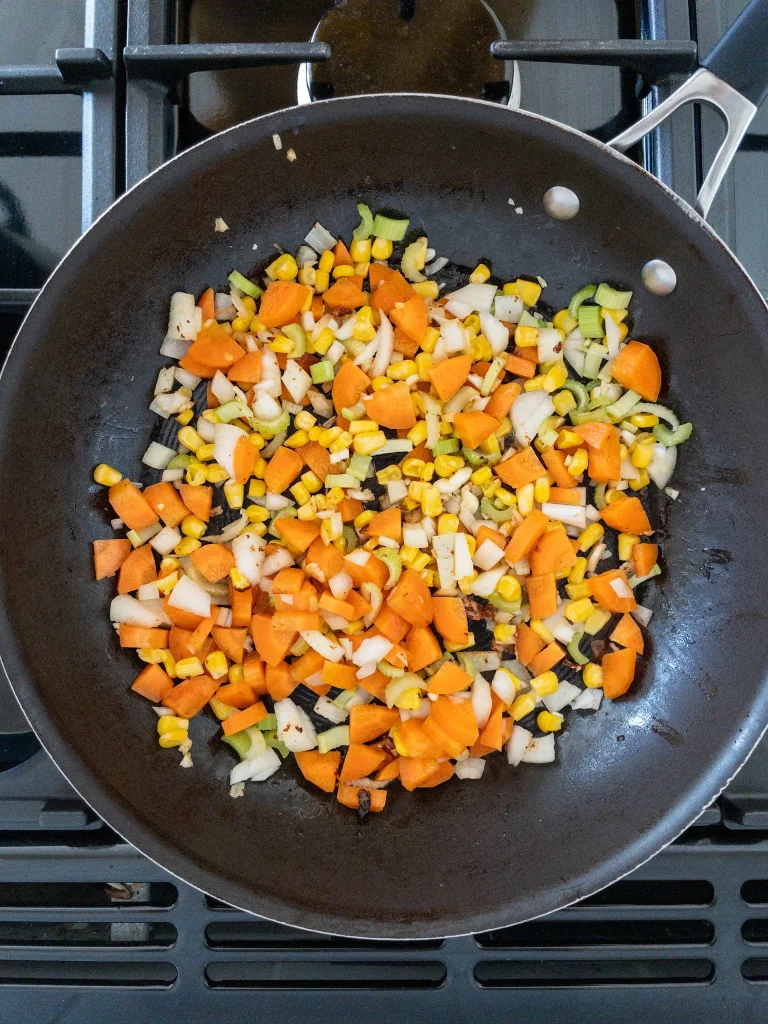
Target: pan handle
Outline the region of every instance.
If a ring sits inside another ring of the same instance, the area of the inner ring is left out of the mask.
[[[726,137],[715,157],[703,183],[695,204],[698,211],[705,217],[744,136],[761,103],[768,93],[768,0],[752,0],[702,63],[702,67],[665,100],[634,125],[610,141],[608,145],[622,152],[636,143],[665,120],[673,112],[689,102],[703,102],[713,107],[723,116],[727,128]]]

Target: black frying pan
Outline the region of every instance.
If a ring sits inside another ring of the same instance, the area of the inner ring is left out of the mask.
[[[515,923],[566,905],[630,872],[691,823],[743,763],[768,723],[765,516],[768,468],[762,447],[766,422],[768,309],[734,257],[695,212],[637,166],[582,135],[538,117],[485,103],[419,95],[348,98],[275,113],[222,133],[172,161],[133,189],[96,222],[56,270],[21,329],[0,379],[0,542],[2,661],[29,719],[53,758],[95,810],[140,850],[185,880],[236,906],[292,925],[358,936],[444,936]],[[585,282],[605,280],[634,289],[635,330],[662,354],[666,401],[696,428],[679,459],[677,502],[655,491],[653,521],[663,524],[664,577],[641,596],[655,607],[645,668],[629,695],[594,714],[573,714],[559,744],[558,764],[510,769],[502,758],[490,758],[482,783],[464,782],[412,794],[394,788],[385,812],[364,822],[299,779],[290,766],[235,801],[227,795],[231,756],[211,742],[217,725],[203,716],[193,725],[195,769],[180,770],[176,756],[157,747],[147,706],[127,689],[137,669],[133,654],[119,650],[106,614],[112,583],[93,583],[89,543],[110,534],[104,492],[89,483],[94,465],[107,461],[135,479],[155,418],[147,411],[171,292],[222,283],[233,266],[245,269],[277,243],[293,251],[315,219],[346,238],[357,221],[355,202],[403,211],[437,251],[468,267],[487,257],[499,279],[539,274],[549,282],[545,298],[557,309]],[[711,67],[758,102],[768,81],[766,2],[762,2],[712,60]],[[553,184],[570,186],[582,200],[577,219],[557,223],[542,210],[542,193]],[[677,271],[677,289],[666,298],[652,296],[639,282],[642,265],[660,256]],[[761,72],[752,79],[736,58],[748,47]],[[218,215],[231,226],[225,235],[212,231]],[[284,151],[274,150],[272,133],[281,133]]]

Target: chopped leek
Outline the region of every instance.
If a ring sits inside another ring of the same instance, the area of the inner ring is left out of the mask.
[[[186,469],[194,460],[194,456],[185,454],[181,455],[177,455],[172,458],[168,464],[167,469]]]
[[[601,314],[600,307],[595,305],[581,305],[577,312],[579,328],[584,338],[604,338],[604,333],[601,321]],[[590,375],[587,370],[584,375]]]
[[[687,440],[691,435],[693,427],[691,423],[685,423],[672,430],[664,424],[659,424],[653,428],[653,433],[657,441],[666,447],[675,446]]]
[[[472,655],[465,653],[459,653],[457,656],[462,669],[474,680],[477,674],[477,667],[473,658]]]
[[[601,407],[587,412],[582,413],[572,410],[569,415],[573,425],[580,425],[589,422],[611,422],[606,409]]]
[[[487,459],[482,453],[464,447],[462,450],[462,454],[465,460],[470,466],[477,467],[481,467],[487,465]]]
[[[269,732],[277,730],[277,719],[275,714],[269,714],[257,724],[257,728],[264,732]]]
[[[587,285],[578,291],[572,298],[569,304],[568,313],[571,318],[576,321],[579,308],[584,301],[593,297],[598,289],[595,285]]]
[[[661,569],[658,563],[655,564],[647,575],[640,577],[633,575],[628,579],[629,586],[633,589],[643,582],[661,574]]]
[[[598,287],[594,295],[594,302],[599,306],[614,310],[623,310],[627,308],[631,300],[633,293],[632,291],[619,291],[612,288],[605,283],[601,283]]]
[[[393,242],[400,241],[404,238],[409,226],[409,219],[393,219],[381,214],[377,214],[374,219],[373,223],[372,234],[376,237],[382,238]]]
[[[389,570],[389,579],[383,589],[387,590],[393,587],[399,579],[402,571],[402,562],[399,550],[388,548],[378,548],[375,553],[387,566]]]
[[[347,689],[342,691],[333,699],[333,703],[344,710],[358,691],[355,689]]]
[[[459,451],[460,443],[459,438],[441,438],[434,446],[432,450],[433,458],[445,454],[453,454]]]
[[[234,749],[241,760],[245,760],[252,744],[251,739],[246,730],[227,736],[225,735],[221,737],[222,741]]]
[[[588,377],[595,377],[599,371],[604,354],[601,350],[602,346],[590,346],[585,351],[583,376]],[[596,307],[588,307],[591,308],[598,308]]]
[[[320,384],[333,380],[334,372],[333,363],[329,360],[325,359],[311,365],[310,372],[313,383]]]
[[[346,543],[345,553],[349,553],[359,546],[358,536],[353,527],[349,525],[344,525],[342,535]]]
[[[598,511],[602,511],[606,505],[605,497],[606,487],[606,483],[600,483],[595,487],[593,499],[594,504]]]
[[[325,482],[326,488],[338,487],[343,488],[356,488],[359,480],[350,474],[345,473],[343,474],[328,474]]]
[[[258,298],[262,293],[263,289],[248,279],[237,271],[233,269],[228,278],[230,284],[242,292],[254,298]]]
[[[483,498],[480,507],[482,513],[488,518],[496,522],[506,522],[514,516],[515,510],[513,506],[500,510],[496,509],[488,498]]]
[[[519,600],[513,602],[509,601],[496,592],[489,595],[488,601],[494,608],[503,613],[513,614],[519,611],[521,606],[521,601]]]
[[[248,420],[251,429],[261,434],[265,437],[274,437],[281,433],[285,432],[288,428],[290,420],[289,413],[285,409],[280,416],[270,421],[263,421],[251,416]]]
[[[306,333],[300,324],[288,324],[281,327],[282,332],[294,343],[293,349],[289,355],[289,358],[298,358],[306,353]]]
[[[318,744],[318,749],[320,753],[326,753],[333,749],[343,746],[348,746],[350,742],[350,734],[348,725],[340,725],[318,734],[317,738]]]
[[[276,731],[264,732],[264,737],[267,747],[277,750],[281,757],[284,759],[288,757],[289,750],[283,741],[278,739]]]
[[[568,378],[562,386],[562,390],[568,391],[573,395],[577,402],[575,412],[586,412],[590,401],[589,394],[585,385],[580,382]]]
[[[580,632],[575,634],[571,640],[566,646],[567,651],[572,661],[580,665],[584,665],[588,663],[589,659],[583,655],[579,649],[579,645],[584,633]]]
[[[389,665],[386,661],[382,661],[378,663],[377,668],[381,674],[390,679],[394,679],[402,677],[405,673],[404,669]]]
[[[230,423],[232,420],[243,417],[247,419],[251,417],[251,410],[245,402],[236,399],[224,403],[216,408],[216,413],[219,420],[224,423]]]
[[[366,204],[358,203],[357,208],[358,212],[361,217],[361,223],[353,232],[353,239],[357,241],[361,241],[370,237],[374,232],[374,219],[370,209]]]
[[[372,460],[370,456],[362,455],[354,452],[347,466],[346,475],[354,477],[357,482],[361,482],[366,479]],[[343,414],[347,411],[348,410],[343,410]]]
[[[361,402],[356,404],[356,405],[350,408],[344,407],[342,409],[342,416],[351,422],[359,420],[365,417],[365,409]]]

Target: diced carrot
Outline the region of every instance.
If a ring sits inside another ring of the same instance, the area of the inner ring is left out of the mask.
[[[356,787],[346,783],[340,783],[337,792],[337,801],[348,808],[359,810],[359,795],[362,787]],[[379,812],[383,811],[386,803],[387,793],[385,789],[365,789],[369,796],[368,809],[372,812]]]
[[[416,424],[416,417],[409,387],[405,381],[400,381],[363,398],[366,415],[380,425],[391,429],[408,430]]]
[[[620,532],[641,535],[649,535],[653,533],[653,529],[649,521],[646,513],[638,497],[627,497],[622,500],[612,504],[606,505],[601,514],[603,521],[612,528]]]
[[[371,294],[396,271],[385,264],[373,262],[371,262],[369,269],[368,279]]]
[[[197,303],[201,310],[201,317],[203,325],[209,320],[215,319],[215,298],[213,288],[208,287],[201,295]]]
[[[431,630],[428,626],[421,627],[413,626],[410,630],[405,640],[404,646],[408,656],[408,666],[410,672],[418,672],[440,658],[442,652],[439,643]]]
[[[356,688],[358,682],[356,675],[357,668],[353,665],[324,661],[322,669],[322,681],[329,685],[343,690]]]
[[[386,687],[391,680],[378,671],[368,676],[363,680],[357,680],[357,683],[367,692],[371,694],[377,699],[383,702],[385,698]]]
[[[601,663],[603,671],[603,690],[604,696],[610,699],[614,699],[626,693],[634,679],[636,660],[636,651],[628,647],[617,651],[604,654]]]
[[[419,350],[419,343],[411,339],[400,327],[396,327],[394,333],[393,351],[401,353],[406,358],[413,358]]]
[[[640,627],[630,614],[625,613],[619,621],[610,636],[610,640],[615,643],[633,650],[642,655],[644,652],[644,639]]]
[[[612,362],[611,373],[614,379],[625,388],[633,390],[650,402],[656,402],[661,388],[662,378],[658,357],[648,345],[631,339],[626,346]]]
[[[206,485],[194,486],[182,483],[180,492],[183,501],[189,512],[206,522],[209,522],[212,506],[213,488]]]
[[[243,436],[238,439],[235,445],[233,456],[234,481],[239,484],[243,484],[247,482],[253,471],[258,455],[257,450],[247,437]]]
[[[389,316],[397,303],[406,303],[416,292],[399,271],[393,271],[373,292],[371,296],[371,304],[375,309],[379,309]]]
[[[268,714],[267,710],[263,702],[259,701],[244,709],[241,710],[225,719],[222,724],[223,731],[226,736],[230,736],[234,734],[242,731],[254,725],[266,718]]]
[[[511,382],[500,385],[492,394],[491,398],[486,406],[484,411],[490,415],[501,420],[507,415],[512,405],[521,392],[521,386],[515,382]]]
[[[248,386],[260,382],[262,375],[262,355],[261,351],[255,351],[253,352],[248,352],[240,359],[239,359],[229,371],[228,375],[229,379],[248,390]]]
[[[232,586],[230,580],[229,591],[229,596],[232,615],[232,623],[233,627],[249,627],[251,618],[253,594],[250,587],[244,590],[238,590]]]
[[[446,696],[439,696],[436,700],[431,702],[431,712],[429,717],[425,722],[425,727],[431,718],[449,735],[465,747],[469,746],[478,739],[479,731],[472,705],[471,700],[452,700]]]
[[[432,600],[434,626],[438,633],[447,641],[454,643],[466,644],[468,640],[468,624],[466,610],[461,597],[444,597],[434,596]]]
[[[446,402],[457,393],[466,382],[472,367],[472,356],[468,354],[463,354],[439,361],[428,369],[428,376],[441,401]]]
[[[480,732],[478,739],[478,743],[492,750],[500,750],[503,742],[503,713],[506,706],[494,692],[492,698],[492,708],[486,724]]]
[[[398,748],[404,749],[409,757],[417,757],[436,758],[445,756],[445,751],[443,747],[436,744],[424,729],[424,721],[412,718],[403,722],[397,723],[393,729],[393,735],[396,735]]]
[[[470,449],[477,449],[499,426],[501,421],[481,411],[457,413],[454,418],[454,429],[459,436],[464,446]]]
[[[386,754],[377,748],[368,746],[362,743],[351,742],[348,748],[339,778],[341,782],[349,782],[365,778],[381,766],[386,759]]]
[[[185,357],[201,367],[205,367],[207,371],[203,376],[207,378],[212,378],[217,370],[228,372],[245,354],[244,350],[222,326],[215,321],[200,331]]]
[[[395,758],[376,772],[374,777],[375,781],[389,781],[399,777],[401,758]]]
[[[578,483],[578,479],[570,474],[565,464],[566,453],[558,449],[550,448],[544,450],[541,454],[543,462],[558,488],[567,489],[571,489],[577,487]]]
[[[326,545],[319,536],[309,546],[304,563],[305,570],[309,566],[315,566],[322,572],[325,583],[344,569],[346,564],[342,553],[332,544]]]
[[[300,474],[303,467],[303,458],[297,452],[284,446],[280,446],[269,461],[264,474],[264,480],[268,490],[276,494],[280,494],[288,488]]]
[[[159,517],[137,487],[130,480],[124,479],[109,488],[109,501],[117,516],[122,519],[128,529],[138,531],[153,525],[158,522]]]
[[[242,665],[244,656],[244,645],[247,635],[247,627],[222,627],[213,625],[211,632],[214,642],[219,649],[233,662]]]
[[[145,544],[131,552],[120,567],[118,581],[118,594],[124,594],[131,593],[143,585],[155,582],[157,574],[153,550],[149,545]]]
[[[523,357],[511,353],[506,356],[505,369],[506,370],[518,377],[531,378],[535,376],[536,372],[536,364]]]
[[[227,547],[219,543],[205,544],[200,548],[192,553],[191,558],[194,565],[209,582],[216,583],[228,576],[230,571],[236,564],[235,557]]]
[[[335,509],[342,517],[342,521],[345,523],[352,521],[364,510],[363,504],[357,499],[350,498],[349,496],[345,496]]]
[[[586,579],[591,596],[605,609],[612,612],[623,613],[632,611],[638,606],[632,593],[626,575],[623,570],[613,569]],[[611,585],[614,581],[618,581],[623,596]]]
[[[321,671],[326,663],[322,655],[311,649],[295,660],[290,667],[292,677],[298,682],[304,682]]]
[[[633,565],[635,574],[640,578],[648,575],[658,560],[659,546],[655,544],[635,544],[632,550]]]
[[[514,355],[527,361],[532,363],[535,366],[538,362],[538,352],[537,347],[523,347],[516,345],[513,351]],[[512,334],[515,325],[511,325],[509,328]]]
[[[437,767],[423,781],[419,783],[417,788],[433,788],[450,780],[455,773],[455,766],[449,761],[438,762]]]
[[[344,242],[340,239],[338,239],[333,251],[334,259],[333,265],[334,267],[342,265],[353,266],[354,264],[350,253]]]
[[[523,666],[528,667],[536,657],[546,646],[543,640],[525,623],[520,623],[517,628],[515,639],[516,654],[517,658]]]
[[[307,287],[294,282],[272,281],[261,297],[258,318],[266,327],[279,327],[288,324],[296,315],[300,313],[307,299],[311,294],[311,290]]]
[[[489,540],[503,550],[506,545],[508,538],[492,528],[482,525],[478,530],[476,537],[476,551],[480,548],[486,540]]]
[[[565,651],[558,643],[554,641],[548,645],[537,655],[534,658],[528,666],[533,676],[538,676],[548,671],[561,661],[565,656]]]
[[[212,368],[197,361],[192,358],[188,354],[179,360],[179,365],[188,372],[198,377],[210,380],[214,376],[216,371]],[[216,405],[221,404],[217,401]]]
[[[590,478],[599,483],[605,483],[620,479],[621,467],[620,435],[617,428],[610,425],[610,433],[600,448],[589,447],[589,458],[588,471]]]
[[[349,726],[350,732],[350,742],[355,743],[366,743],[377,738],[390,729],[395,723],[400,721],[399,711],[395,708],[391,709],[377,704],[370,704],[366,705],[354,705],[350,710]]]
[[[169,482],[160,482],[145,488],[141,494],[166,526],[176,527],[189,513],[176,488]]]
[[[412,791],[436,771],[440,763],[436,758],[426,757],[408,757],[400,759],[400,770],[399,777],[405,789]]]
[[[150,700],[155,704],[159,704],[172,690],[174,686],[173,682],[159,664],[148,664],[139,675],[132,684],[131,689]]]
[[[322,295],[313,295],[312,301],[310,309],[316,322],[323,316],[323,299]]]
[[[371,382],[370,378],[357,366],[350,359],[342,363],[333,381],[332,390],[332,400],[337,413],[341,413],[343,408],[351,408],[358,403],[362,395],[367,389]]]
[[[220,686],[215,695],[216,699],[229,706],[241,709],[246,709],[255,703],[256,697],[253,688],[244,681],[230,683]]]
[[[543,619],[555,613],[558,605],[557,588],[554,573],[550,572],[539,576],[532,576],[526,577],[525,582],[530,609],[531,618]]]
[[[132,552],[132,545],[128,539],[110,539],[108,540],[97,540],[93,542],[93,551],[95,576],[97,580],[114,576]]]
[[[198,656],[210,634],[216,617],[211,616],[202,619],[189,638],[188,643],[189,654]]]
[[[274,521],[274,527],[287,546],[292,550],[298,552],[305,552],[320,535],[320,526],[318,521],[307,521],[286,517]]]
[[[295,450],[302,459],[324,484],[327,475],[331,471],[330,454],[328,449],[323,448],[317,441],[311,441]]]
[[[120,646],[124,648],[148,648],[167,649],[169,644],[169,634],[167,629],[131,626],[125,623],[119,623],[119,636]]]
[[[375,515],[365,527],[368,537],[386,537],[398,542],[399,545],[402,541],[402,512],[400,508],[392,507]]]
[[[301,611],[293,609],[289,611],[275,612],[273,619],[274,629],[278,631],[292,631],[300,632],[306,630],[319,630],[321,625],[321,619],[318,611]]]
[[[181,609],[175,608],[169,604],[169,600],[166,598],[163,603],[163,608],[165,613],[171,621],[174,626],[186,631],[192,632],[202,622],[202,617]]]
[[[295,595],[300,592],[307,577],[300,568],[290,567],[279,571],[272,581],[272,594],[286,594]]]
[[[544,533],[549,522],[549,518],[538,509],[534,509],[523,521],[513,533],[504,553],[507,561],[513,565],[529,555]]]
[[[325,792],[332,793],[336,786],[341,756],[340,751],[336,750],[321,753],[317,750],[295,752],[296,763],[305,779]]]
[[[532,575],[537,576],[552,573],[557,574],[572,568],[576,563],[578,557],[564,529],[552,529],[545,532],[530,555],[530,565]]]
[[[373,553],[363,565],[344,557],[342,568],[352,577],[355,587],[367,582],[373,583],[383,589],[388,580],[390,575],[388,566],[379,558]]]
[[[387,597],[387,602],[394,611],[414,626],[427,626],[433,621],[433,601],[429,588],[415,570],[408,568],[402,574],[396,585],[389,593]]]
[[[285,661],[275,666],[267,664],[265,672],[266,687],[270,697],[274,700],[282,700],[289,696],[295,689],[298,683],[291,674],[290,666]]]
[[[183,680],[175,686],[171,692],[163,699],[163,705],[171,709],[178,717],[187,718],[194,718],[206,705],[218,688],[218,682],[206,675],[201,675]]]
[[[516,489],[524,486],[547,474],[543,464],[539,460],[532,446],[523,449],[508,459],[497,464],[495,468],[496,475],[508,486]]]
[[[391,316],[392,322],[410,337],[416,344],[421,342],[427,329],[428,319],[426,304],[424,298],[418,294],[414,294],[401,306],[397,306],[392,309]]]
[[[268,693],[267,692],[264,664],[256,652],[250,652],[245,655],[242,666],[243,670],[244,682],[252,688],[256,696]]]
[[[566,504],[574,506],[582,506],[584,502],[580,491],[574,488],[567,488],[555,486],[550,488],[550,495],[549,500],[553,503]],[[575,478],[571,478],[575,482]]]
[[[349,311],[363,306],[367,303],[368,297],[360,287],[349,278],[339,278],[334,283],[323,295],[324,304],[332,310]]]
[[[388,604],[384,604],[374,622],[375,627],[394,644],[399,644],[403,639],[411,628],[410,623],[393,610]]]
[[[251,633],[255,647],[260,656],[268,665],[277,666],[282,662],[295,641],[298,634],[295,630],[285,631],[280,631],[273,627],[273,616],[255,613],[251,621]]]
[[[428,681],[428,692],[435,694],[452,694],[468,688],[472,681],[470,675],[453,662],[444,662],[440,668]]]
[[[171,654],[175,661],[190,657],[190,652],[189,641],[192,635],[192,631],[175,625],[171,627],[169,638],[169,649]]]
[[[602,448],[605,444],[609,442],[612,434],[611,425],[603,422],[587,422],[573,427],[573,432],[580,436],[587,445],[592,448]]]

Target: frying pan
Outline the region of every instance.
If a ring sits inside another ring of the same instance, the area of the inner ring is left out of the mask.
[[[689,825],[729,781],[760,738],[768,720],[765,517],[768,464],[757,446],[765,435],[768,309],[741,266],[696,212],[643,170],[604,145],[541,117],[471,100],[404,94],[333,100],[275,113],[227,130],[176,158],[131,190],[91,227],[57,268],[23,324],[0,378],[0,632],[4,667],[37,735],[76,789],[117,832],[175,875],[230,904],[290,925],[359,937],[400,938],[454,935],[512,924],[566,906],[636,868]],[[236,801],[227,794],[232,758],[215,742],[216,724],[201,715],[193,727],[195,768],[182,771],[175,753],[158,749],[146,706],[128,688],[137,668],[133,654],[118,649],[106,612],[112,584],[92,582],[91,540],[110,535],[104,492],[90,484],[93,466],[104,461],[148,483],[140,459],[156,420],[148,410],[171,293],[223,282],[233,266],[243,270],[277,244],[294,251],[315,219],[346,238],[357,221],[357,201],[404,213],[438,252],[467,267],[489,258],[499,279],[539,274],[549,282],[544,294],[556,310],[585,282],[605,280],[634,290],[635,331],[661,354],[665,385],[661,398],[696,426],[674,477],[678,501],[654,490],[652,520],[662,524],[663,577],[640,596],[655,609],[644,670],[628,695],[593,714],[574,713],[558,743],[558,763],[510,768],[502,757],[489,759],[483,779],[410,794],[393,788],[385,813],[363,821],[303,782],[290,765]],[[768,85],[768,3],[753,3],[683,93],[716,102],[731,115],[731,131],[715,176]],[[580,214],[570,221],[555,221],[543,210],[542,195],[551,185],[567,185],[581,198]],[[661,257],[677,271],[677,289],[662,298],[642,287],[641,267]],[[212,231],[219,215],[230,227],[225,234]]]

